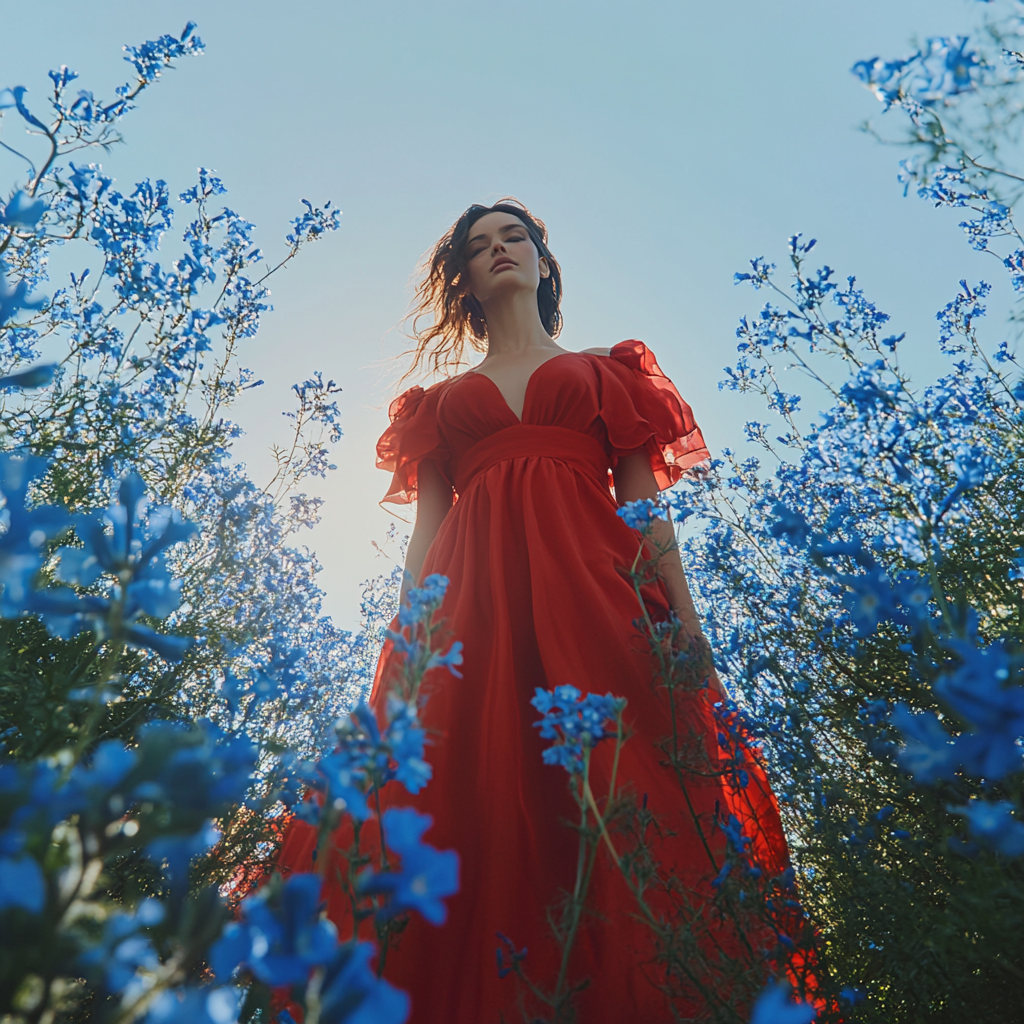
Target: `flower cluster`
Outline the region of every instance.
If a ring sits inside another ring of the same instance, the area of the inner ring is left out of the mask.
[[[409,997],[375,975],[368,964],[374,949],[369,943],[340,944],[335,926],[323,918],[320,893],[324,880],[317,874],[296,875],[241,902],[239,921],[229,924],[210,951],[210,967],[216,979],[225,985],[238,970],[248,972],[269,987],[304,985],[313,969],[323,970],[321,1021],[342,1022],[358,1009],[369,1019],[388,1024],[400,1024],[408,1018]]]
[[[421,841],[422,834],[431,826],[432,819],[409,808],[388,808],[381,817],[381,824],[388,848],[401,858],[400,871],[373,872],[370,868],[359,879],[359,889],[366,894],[386,894],[388,902],[381,913],[388,917],[404,911],[415,910],[434,925],[441,925],[448,914],[442,899],[457,892],[459,887],[459,862],[457,853],[451,850],[439,851]]]
[[[621,731],[621,716],[626,704],[626,699],[590,693],[584,694],[574,686],[566,684],[549,691],[537,688],[530,704],[543,715],[534,725],[539,729],[541,738],[557,741],[543,751],[543,763],[562,766],[570,775],[583,773],[585,766],[585,756],[603,739],[617,737]]]
[[[617,509],[617,515],[631,528],[644,531],[649,528],[655,518],[666,519],[668,514],[667,508],[661,501],[650,499],[641,499],[636,501],[626,502]]]
[[[435,619],[443,603],[449,581],[444,575],[433,574],[424,579],[422,587],[409,587],[406,601],[399,610],[397,620],[398,630],[388,629],[386,635],[396,651],[403,655],[420,676],[435,668],[446,668],[453,676],[462,677],[457,667],[463,662],[463,641],[455,641],[445,653],[432,648],[432,638],[436,628]]]
[[[1007,270],[1015,292],[1024,289],[1020,268],[1024,242],[1014,221],[1016,169],[1002,167],[1002,152],[1016,135],[1019,114],[1008,100],[1024,80],[1024,65],[1019,58],[1024,45],[1024,27],[1016,0],[984,0],[987,10],[972,46],[965,37],[933,38],[908,59],[884,61],[877,58],[856,63],[851,71],[882,101],[884,111],[901,110],[909,115],[909,132],[898,141],[911,149],[911,155],[899,161],[898,179],[906,196],[912,186],[920,197],[936,206],[970,209],[974,215],[960,222],[969,244],[976,250],[996,254]]]
[[[916,113],[920,108],[952,103],[958,95],[975,90],[985,67],[977,52],[968,48],[968,37],[929,37],[921,49],[906,58],[886,61],[876,58],[857,62],[851,70],[888,109],[895,106]]]
[[[323,793],[323,802],[307,800],[296,805],[295,810],[299,817],[313,824],[320,824],[324,808],[345,812],[361,822],[372,814],[367,798],[395,778],[411,793],[417,793],[430,780],[432,769],[425,759],[425,732],[419,725],[415,705],[392,697],[387,701],[387,726],[381,731],[373,711],[362,703],[347,718],[336,725],[337,748],[304,770],[300,769],[296,778],[313,792]]]
[[[180,638],[160,634],[137,621],[142,616],[163,620],[181,605],[181,582],[171,577],[164,554],[172,546],[192,539],[198,531],[194,523],[182,521],[169,506],[153,508],[143,517],[145,486],[139,474],[129,474],[119,483],[118,502],[105,514],[82,514],[71,521],[82,547],[61,547],[54,553],[57,563],[54,573],[58,580],[84,590],[106,584],[103,596],[93,593],[82,594],[69,587],[50,587],[31,594],[26,610],[38,613],[53,635],[68,638],[84,630],[92,630],[98,639],[121,638],[133,646],[152,649],[168,660],[181,660],[194,638]]]

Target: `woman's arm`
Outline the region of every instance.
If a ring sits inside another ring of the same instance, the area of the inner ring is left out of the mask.
[[[668,520],[655,519],[652,524],[652,541],[657,550],[663,552],[659,560],[659,573],[665,583],[672,608],[682,624],[688,638],[701,635],[700,624],[681,562],[673,526]],[[613,471],[616,497],[619,505],[643,499],[656,499],[659,492],[647,453],[639,452],[621,458]]]
[[[710,650],[703,633],[681,561],[673,525],[668,520],[657,518],[652,522],[651,541],[656,550],[662,552],[658,562],[658,572],[665,584],[671,606],[682,625],[681,640],[684,646],[690,644]],[[656,499],[659,492],[647,453],[642,451],[620,458],[613,472],[616,498],[620,505],[642,499]],[[712,666],[710,673],[710,682],[724,697],[724,690]]]
[[[417,483],[417,505],[415,526],[406,552],[405,571],[401,591],[401,602],[405,601],[407,590],[418,583],[427,551],[434,539],[441,524],[453,505],[453,489],[431,460],[425,460],[418,466]]]

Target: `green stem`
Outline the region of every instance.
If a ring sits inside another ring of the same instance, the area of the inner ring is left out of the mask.
[[[582,816],[581,829],[581,843],[585,844],[587,852],[581,881],[578,873],[576,891],[569,905],[569,926],[562,945],[562,956],[554,994],[553,1005],[556,1021],[562,1018],[563,1005],[567,997],[566,982],[570,957],[578,931],[596,857],[596,843],[586,838],[587,808],[585,797],[581,794],[579,798]],[[581,785],[584,792],[590,789],[588,781],[590,758],[590,749],[584,748],[584,764]]]

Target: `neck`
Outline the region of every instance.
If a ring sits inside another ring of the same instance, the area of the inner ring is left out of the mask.
[[[544,328],[539,315],[536,293],[522,291],[503,297],[500,302],[489,303],[484,309],[487,325],[487,355],[511,354],[534,348],[559,348]]]

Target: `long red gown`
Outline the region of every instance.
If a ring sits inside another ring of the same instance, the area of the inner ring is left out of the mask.
[[[670,730],[666,699],[653,685],[650,655],[633,622],[641,613],[632,585],[622,573],[638,552],[638,534],[617,516],[607,473],[620,456],[646,450],[660,487],[667,487],[709,454],[690,410],[643,343],[626,340],[605,356],[570,352],[548,359],[529,379],[521,422],[488,377],[474,372],[406,392],[391,405],[391,424],[378,445],[379,466],[395,473],[386,500],[402,503],[415,499],[418,463],[430,458],[451,483],[458,497],[427,553],[422,574],[443,573],[451,582],[442,610],[453,637],[465,643],[461,679],[436,670],[421,719],[435,739],[427,751],[434,778],[415,798],[403,791],[388,794],[389,802],[414,806],[434,818],[424,841],[460,853],[461,889],[448,903],[448,922],[436,929],[416,914],[386,964],[386,977],[412,995],[412,1024],[495,1024],[521,1021],[515,977],[499,978],[496,966],[497,931],[529,951],[523,967],[542,985],[551,986],[560,960],[545,913],[575,881],[578,838],[564,822],[578,819],[563,768],[543,764],[533,690],[571,684],[583,691],[625,696],[631,737],[623,748],[619,776],[658,813],[668,834],[657,851],[662,866],[693,891],[711,895],[714,873],[676,782],[656,745]],[[669,1021],[649,932],[637,922],[632,898],[603,849],[590,888],[595,913],[585,923],[571,961],[572,980],[591,979],[578,1004],[582,1024]],[[772,797],[759,777],[755,802],[740,818],[759,817],[758,853],[766,871],[779,873],[788,860]],[[688,794],[720,859],[725,843],[711,818],[734,807],[735,798],[721,778],[693,779]],[[278,862],[285,871],[311,871],[315,830],[296,820],[289,831]],[[713,758],[717,748],[709,697],[695,694],[684,713]],[[594,793],[606,792],[613,742],[607,740],[596,749],[590,774]],[[667,596],[659,583],[645,597],[654,620],[669,616]],[[393,655],[385,649],[370,703],[381,701]],[[340,890],[328,882],[329,914],[341,923],[347,912]]]

